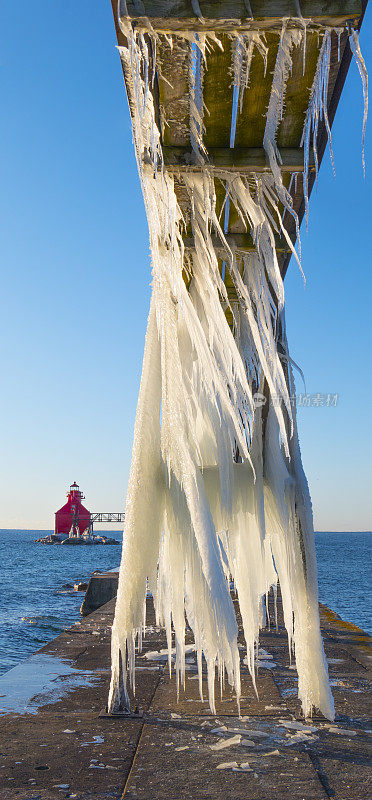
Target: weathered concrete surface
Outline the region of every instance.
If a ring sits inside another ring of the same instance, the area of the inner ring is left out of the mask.
[[[91,613],[107,603],[112,599],[116,597],[118,584],[118,572],[109,572],[96,574],[91,576],[81,608],[81,615],[85,616]]]
[[[35,655],[0,679],[0,703],[6,711],[0,718],[0,800],[49,800],[70,796],[83,800],[111,800],[123,797],[133,800],[301,800],[367,800],[372,797],[369,767],[369,731],[371,654],[369,637],[356,627],[345,623],[327,609],[321,606],[321,619],[337,712],[334,726],[319,716],[296,732],[296,723],[303,724],[296,695],[296,672],[289,663],[287,639],[279,614],[279,631],[267,630],[262,634],[256,698],[247,669],[242,665],[242,690],[241,719],[237,715],[236,703],[228,688],[217,702],[217,718],[211,716],[207,705],[200,702],[193,650],[187,653],[186,693],[181,690],[178,704],[174,677],[170,681],[162,654],[153,655],[165,647],[164,635],[155,626],[151,606],[148,617],[150,627],[142,654],[138,656],[137,689],[134,704],[140,715],[131,719],[99,717],[106,702],[109,678],[109,639],[114,607],[114,599],[44,647]],[[225,749],[215,749],[215,745],[239,737]]]

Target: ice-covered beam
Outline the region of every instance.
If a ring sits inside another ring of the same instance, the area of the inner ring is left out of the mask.
[[[255,251],[256,249],[250,234],[246,233],[227,233],[225,236],[228,246],[233,250],[235,249],[247,251]],[[215,252],[219,255],[226,253],[226,249],[220,239],[216,236],[212,236],[212,242]],[[286,252],[290,249],[285,240],[276,235],[275,240],[275,244],[277,252]],[[195,244],[193,235],[189,237],[185,236],[183,241],[186,250],[191,252],[195,250]]]
[[[263,148],[226,148],[218,147],[208,149],[208,158],[206,163],[210,166],[223,170],[235,171],[241,174],[252,172],[270,171],[270,167],[267,157]],[[200,169],[200,161],[196,160],[195,154],[190,147],[163,146],[164,165],[169,172],[177,172],[181,170]],[[280,148],[280,154],[282,159],[281,170],[287,172],[301,172],[304,168],[304,160],[303,149],[289,148]],[[310,167],[314,166],[313,160]]]
[[[303,18],[312,20],[314,24],[329,27],[344,25],[349,21],[356,26],[362,13],[362,4],[361,0],[302,0],[240,0],[182,0],[129,0],[122,2],[121,15],[126,13],[134,20],[149,19],[153,28],[159,31],[218,29],[223,31],[235,29],[238,23],[240,32],[246,27],[270,28],[282,25],[283,17],[299,18],[299,11]]]

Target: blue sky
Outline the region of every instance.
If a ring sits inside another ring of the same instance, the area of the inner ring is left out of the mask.
[[[0,527],[50,528],[69,484],[76,479],[85,491],[90,510],[121,511],[125,498],[150,289],[150,266],[147,228],[133,151],[130,123],[109,0],[90,5],[72,0],[18,4],[5,0],[0,7],[0,74],[2,111],[0,165],[0,250],[2,274],[0,303],[2,386],[0,394],[1,428]],[[362,89],[356,66],[352,64],[333,128],[337,179],[333,178],[327,154],[322,165],[318,189],[311,198],[309,234],[302,230],[303,268],[307,278],[306,290],[296,264],[292,262],[286,279],[287,325],[293,357],[304,368],[308,393],[339,393],[337,408],[303,408],[299,413],[301,447],[312,494],[316,528],[324,530],[361,530],[372,529],[370,400],[372,390],[370,348],[371,198],[371,138],[367,130],[365,183],[362,176],[361,157]],[[370,67],[371,15],[368,11],[360,40],[367,63]]]

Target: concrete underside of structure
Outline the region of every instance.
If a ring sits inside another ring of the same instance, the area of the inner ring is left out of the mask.
[[[257,679],[258,700],[246,667],[242,664],[242,688],[241,719],[238,715],[235,700],[228,687],[217,701],[217,718],[211,716],[208,705],[199,699],[195,658],[192,650],[187,654],[186,689],[177,703],[175,679],[170,680],[164,656],[154,654],[166,647],[165,636],[155,625],[152,602],[148,600],[148,632],[142,653],[137,657],[136,688],[132,719],[100,716],[106,705],[110,671],[110,629],[114,611],[114,599],[69,629],[0,679],[1,732],[0,737],[0,800],[50,800],[61,797],[74,797],[83,800],[125,798],[133,800],[241,800],[358,800],[371,797],[368,739],[370,702],[371,652],[369,637],[356,626],[343,622],[330,610],[321,605],[321,622],[336,708],[336,721],[332,725],[319,716],[306,723],[307,733],[301,729],[304,723],[296,696],[296,671],[289,663],[287,639],[279,607],[279,629],[276,633],[271,606],[271,630],[262,631]],[[236,742],[218,750],[213,747],[236,736]],[[238,640],[243,644],[242,631]]]
[[[176,4],[165,0],[128,1],[123,6],[133,24],[146,31],[147,26],[161,36],[157,44],[157,58],[160,65],[152,91],[157,125],[160,131],[165,170],[174,174],[176,196],[185,221],[184,242],[186,255],[193,251],[193,239],[190,221],[190,200],[181,180],[183,172],[193,169],[200,173],[201,165],[192,150],[190,136],[189,81],[189,42],[180,36],[171,41],[161,34],[190,31],[216,34],[222,46],[211,46],[203,76],[204,130],[203,141],[206,151],[204,166],[238,174],[242,177],[270,170],[263,146],[266,120],[283,18],[298,18],[299,11],[316,25],[314,29],[310,24],[306,36],[306,57],[304,61],[302,45],[294,48],[291,72],[286,85],[285,100],[276,138],[281,157],[282,181],[292,198],[293,208],[301,224],[305,209],[303,174],[304,170],[303,128],[321,45],[317,25],[333,29],[327,92],[327,114],[331,128],[351,60],[351,52],[348,42],[347,23],[360,29],[367,3],[363,0],[332,1],[324,4],[314,0],[295,2],[284,0],[245,2],[201,2],[202,19],[190,11],[192,4],[180,0]],[[243,33],[249,30],[257,30],[264,34],[267,47],[267,66],[258,51],[254,51],[250,67],[248,86],[244,91],[237,119],[234,146],[230,142],[233,101],[232,58],[231,32]],[[241,252],[254,250],[251,234],[231,200],[225,239],[233,249]],[[275,240],[278,262],[283,278],[286,273],[292,252],[284,237],[278,235]],[[320,166],[328,140],[327,127],[323,119],[319,119],[317,142],[317,159]],[[118,44],[126,46],[126,39],[118,23],[118,0],[111,0]],[[295,219],[289,213],[283,216],[284,226],[293,244],[297,237]],[[230,303],[238,300],[227,262],[224,280]],[[226,190],[216,177],[215,188],[218,214],[222,213]],[[311,147],[309,170],[309,193],[315,183],[315,161]],[[130,110],[135,103],[132,88],[126,83]],[[219,249],[217,253],[221,267],[226,254]],[[185,282],[189,285],[192,268],[189,264]],[[232,325],[232,314],[227,309],[226,317]],[[335,33],[338,25],[340,38]],[[290,181],[295,172],[296,180]]]

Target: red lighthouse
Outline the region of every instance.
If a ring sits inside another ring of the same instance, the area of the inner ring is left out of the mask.
[[[89,528],[90,520],[90,513],[82,504],[81,500],[85,498],[76,482],[70,486],[70,490],[67,495],[67,503],[55,513],[55,534],[64,536],[75,537],[79,537]]]

